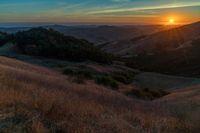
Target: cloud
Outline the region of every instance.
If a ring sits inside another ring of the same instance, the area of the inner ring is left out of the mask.
[[[200,2],[194,2],[192,3],[184,3],[170,4],[155,6],[138,7],[130,8],[123,8],[113,9],[93,11],[88,14],[108,14],[113,13],[128,12],[139,11],[150,10],[165,9],[179,8],[186,7],[200,6]]]

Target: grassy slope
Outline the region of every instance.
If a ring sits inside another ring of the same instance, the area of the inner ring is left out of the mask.
[[[200,102],[198,85],[192,89],[186,88],[185,91],[177,91],[161,99],[151,102],[147,102],[129,98],[121,94],[101,86],[99,86],[90,81],[85,84],[80,85],[70,82],[66,76],[61,75],[58,73],[41,67],[35,66],[15,60],[4,57],[0,57],[0,83],[1,87],[0,100],[0,132],[29,132],[42,133],[47,131],[52,132],[72,132],[82,133],[93,132],[97,133],[118,132],[124,132],[128,133],[137,132],[195,132],[199,131],[199,126],[200,118],[197,117],[199,112],[199,104]],[[181,111],[184,107],[185,111]]]

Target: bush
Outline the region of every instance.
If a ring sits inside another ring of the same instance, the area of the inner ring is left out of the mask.
[[[117,81],[113,79],[113,78],[109,76],[104,75],[102,76],[97,76],[96,78],[96,82],[97,84],[101,84],[105,86],[108,86],[114,89],[118,89],[118,85]]]
[[[100,73],[96,71],[93,69],[83,66],[78,66],[80,67],[67,67],[63,70],[63,74],[64,74],[68,75],[72,77],[72,81],[78,83],[84,83],[84,80],[88,79],[95,80],[96,83],[101,85],[108,86],[114,89],[117,89],[118,88],[118,84],[116,80],[115,80],[111,77],[103,73]]]
[[[7,43],[9,39],[9,36],[6,34],[8,33],[0,32],[0,46],[1,46]]]
[[[132,96],[142,99],[149,100],[153,100],[164,96],[169,94],[170,93],[160,89],[158,90],[154,90],[156,89],[152,90],[148,89],[149,88],[145,88],[143,89],[134,89],[129,92],[126,93],[127,96]]]
[[[69,75],[75,77],[79,77],[77,76],[87,79],[93,79],[95,73],[96,73],[93,69],[85,68],[70,67],[68,67],[63,70],[63,74]]]
[[[120,82],[125,84],[129,84],[132,83],[133,79],[134,81],[134,77],[135,75],[131,72],[126,72],[120,71],[122,72],[114,72],[111,74],[112,78]]]

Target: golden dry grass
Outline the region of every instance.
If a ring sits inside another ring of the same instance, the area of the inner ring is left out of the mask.
[[[98,85],[91,81],[88,81],[84,84],[78,84],[70,82],[67,77],[51,70],[10,59],[4,57],[0,57],[0,132],[10,133],[14,132],[19,133],[23,132],[40,133],[55,132],[60,133],[64,132],[75,133],[137,133],[154,133],[197,132],[200,128],[197,123],[200,123],[199,112],[199,105],[200,101],[198,85],[189,91],[180,91],[174,92],[170,95],[158,100],[151,102],[129,98],[119,93]]]

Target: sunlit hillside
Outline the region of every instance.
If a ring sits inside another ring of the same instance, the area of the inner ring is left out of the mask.
[[[1,77],[0,82],[1,86],[0,103],[0,132],[14,132],[18,133],[27,132],[43,133],[48,132],[75,132],[79,133],[96,132],[102,133],[103,132],[152,132],[197,132],[199,129],[199,125],[200,119],[198,114],[199,110],[199,86],[186,87],[181,89],[171,91],[169,95],[160,99],[151,102],[129,97],[101,85],[97,85],[93,82],[89,80],[84,84],[78,84],[73,82],[66,76],[62,75],[57,72],[41,67],[35,66],[12,59],[4,57],[0,57],[0,73]]]

